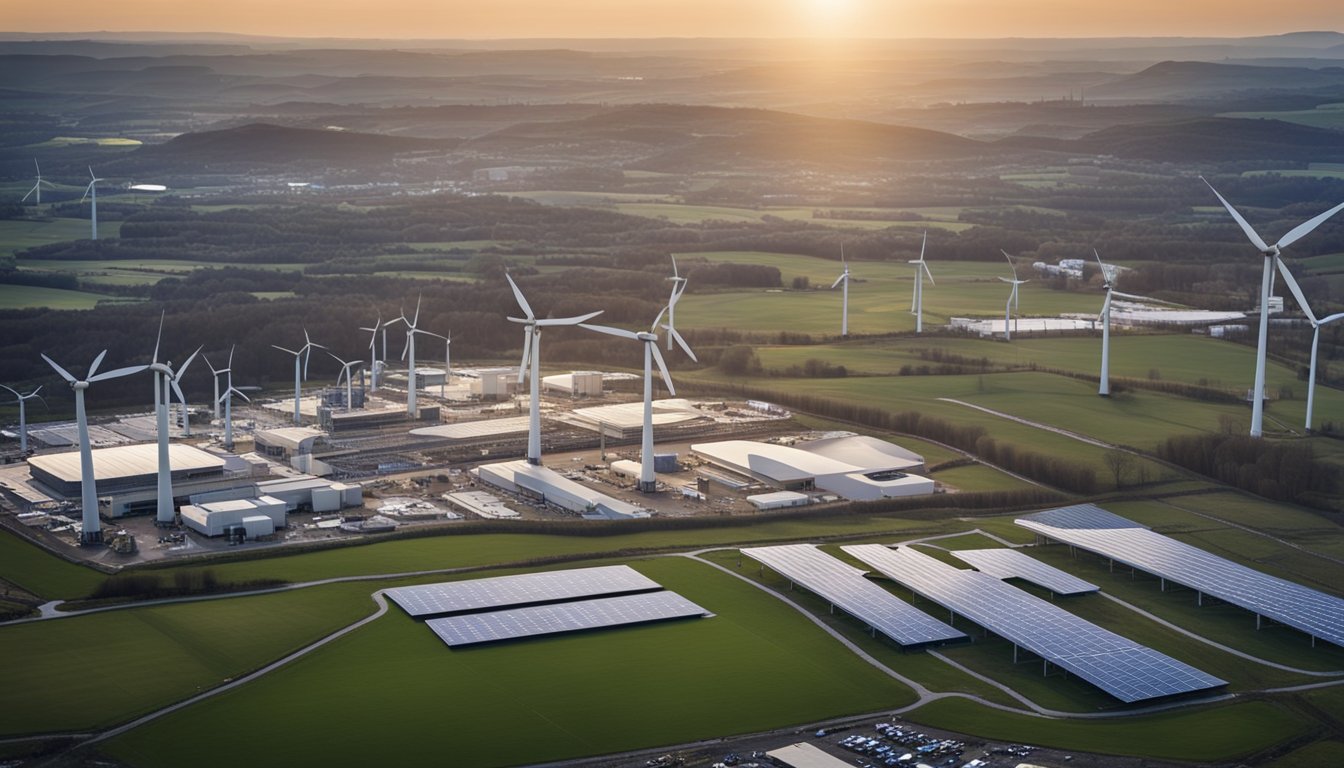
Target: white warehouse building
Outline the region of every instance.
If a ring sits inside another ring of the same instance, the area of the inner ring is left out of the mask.
[[[599,492],[583,484],[567,478],[552,469],[530,464],[525,459],[500,463],[484,465],[470,471],[484,483],[511,492],[525,494],[589,518],[624,519],[649,517],[645,509]]]
[[[870,437],[846,436],[790,446],[741,440],[733,440],[691,445],[691,453],[719,467],[784,490],[801,491],[818,489],[830,492],[849,500],[865,501],[891,497],[926,495],[934,492],[935,484],[930,478],[910,473],[923,468],[922,458],[899,447]]]
[[[180,508],[181,521],[187,527],[209,537],[224,535],[230,528],[244,527],[248,539],[272,534],[275,530],[286,527],[287,522],[285,501],[268,496],[253,499],[239,499],[184,505]]]

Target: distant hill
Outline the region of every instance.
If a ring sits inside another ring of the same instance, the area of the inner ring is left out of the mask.
[[[1241,119],[1212,117],[1170,122],[1122,125],[1103,129],[1071,141],[1062,141],[1033,137],[1012,137],[998,142],[1007,146],[1085,154],[1104,154],[1125,158],[1175,162],[1210,161],[1278,160],[1300,162],[1344,162],[1344,133],[1270,119]]]
[[[377,134],[285,127],[261,122],[228,129],[183,134],[161,145],[148,146],[137,152],[146,160],[168,163],[185,162],[216,165],[273,164],[317,162],[351,165],[363,162],[390,160],[393,155],[409,151],[450,149],[459,142],[453,139],[427,139],[389,136]]]
[[[1344,88],[1344,67],[1334,66],[1321,68],[1243,65],[1190,61],[1167,61],[1156,64],[1141,71],[1088,89],[1087,97],[1097,99],[1129,99],[1174,100],[1207,97],[1231,92],[1271,90],[1302,90],[1333,87]]]

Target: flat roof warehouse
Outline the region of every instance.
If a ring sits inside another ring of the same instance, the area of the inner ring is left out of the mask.
[[[97,491],[101,494],[155,484],[158,467],[157,445],[152,444],[140,444],[92,450],[93,465]],[[80,492],[81,475],[79,451],[32,456],[28,462],[33,479],[66,497],[77,497]],[[174,481],[223,475],[226,463],[223,458],[188,445],[175,443],[169,445],[169,461]]]

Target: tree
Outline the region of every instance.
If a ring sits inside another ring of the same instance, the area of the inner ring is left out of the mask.
[[[1104,462],[1113,475],[1116,488],[1123,488],[1125,479],[1131,472],[1136,462],[1135,456],[1122,448],[1110,448],[1103,456]]]

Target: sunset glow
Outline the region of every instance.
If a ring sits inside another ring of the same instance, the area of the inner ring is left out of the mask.
[[[1335,0],[1297,0],[1269,5],[1246,5],[1226,13],[1226,5],[1202,0],[1180,3],[1153,0],[1083,5],[1062,0],[1022,0],[1006,3],[989,0],[673,0],[495,0],[486,3],[455,0],[389,0],[375,4],[350,0],[235,0],[229,3],[199,4],[154,0],[130,0],[111,4],[97,0],[77,0],[56,4],[1,0],[4,31],[29,32],[137,31],[224,32],[263,35],[315,37],[465,38],[746,37],[991,38],[995,37],[1242,36],[1340,28],[1341,14]]]

